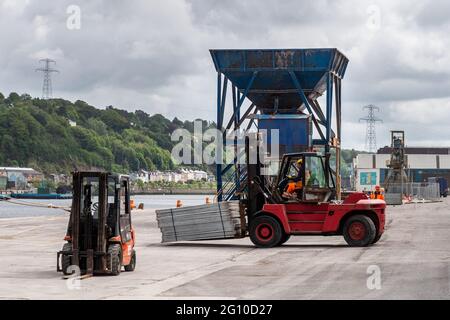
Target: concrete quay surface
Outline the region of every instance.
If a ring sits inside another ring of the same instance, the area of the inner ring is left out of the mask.
[[[100,276],[78,281],[62,279],[62,275],[56,272],[56,252],[62,248],[68,214],[54,217],[12,218],[0,219],[0,299],[450,299],[450,200],[445,198],[444,202],[387,207],[387,231],[375,246],[364,248],[349,248],[342,237],[301,236],[292,237],[284,246],[270,249],[256,249],[248,238],[229,240],[160,244],[161,237],[153,210],[134,211],[133,220],[137,234],[137,266],[135,272],[123,272],[118,276]]]

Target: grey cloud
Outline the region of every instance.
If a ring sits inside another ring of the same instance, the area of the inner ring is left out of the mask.
[[[446,52],[450,46],[450,27],[446,15],[449,10],[447,1],[325,1],[272,0],[224,1],[213,0],[131,1],[107,0],[76,1],[82,11],[82,26],[80,30],[71,31],[66,28],[66,9],[73,1],[39,1],[0,1],[0,40],[3,48],[0,52],[0,92],[18,91],[40,96],[42,76],[33,70],[38,66],[38,57],[46,55],[57,60],[57,67],[62,73],[54,76],[54,95],[74,100],[81,99],[97,106],[113,105],[130,109],[141,108],[150,113],[161,112],[170,117],[215,119],[215,71],[208,52],[211,48],[337,47],[349,57],[350,63],[343,84],[343,130],[344,146],[364,146],[364,125],[356,123],[363,105],[371,103],[380,105],[385,122],[379,126],[379,144],[387,140],[390,128],[405,128],[411,132],[411,139],[425,143],[437,136],[436,144],[449,143],[445,136],[450,136],[447,126],[450,117],[441,109],[433,128],[439,128],[440,136],[431,130],[421,134],[417,134],[417,125],[424,125],[410,117],[406,123],[398,112],[399,107],[415,101],[436,105],[450,101],[450,55]],[[374,30],[367,27],[370,5],[380,9],[380,29]],[[414,102],[410,112],[424,118],[429,111]]]
[[[428,1],[424,1],[421,6],[417,13],[417,17],[416,21],[418,25],[425,27],[429,27],[433,28],[436,27],[449,26],[449,22],[448,15],[450,11],[450,2],[444,0],[440,0],[434,1],[430,0]]]
[[[228,1],[222,1],[218,0],[206,1],[189,0],[196,23],[213,27],[220,28],[223,32],[229,31],[248,35],[255,31],[263,33],[275,26],[298,25],[321,21],[328,19],[333,19],[332,13],[335,2],[323,0],[306,2],[302,2],[293,0],[285,1],[278,1],[274,0],[266,1],[251,0],[247,1],[232,0]]]

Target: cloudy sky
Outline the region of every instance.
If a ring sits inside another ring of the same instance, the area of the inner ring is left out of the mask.
[[[343,85],[343,147],[365,148],[365,125],[357,120],[364,115],[363,105],[374,104],[380,107],[379,117],[385,121],[377,127],[377,144],[381,146],[388,144],[389,130],[402,129],[406,131],[408,145],[423,146],[450,146],[450,36],[450,1],[393,1],[259,0],[183,0],[147,1],[93,0],[86,1],[0,0],[0,91],[7,95],[11,91],[41,96],[42,75],[34,71],[40,58],[48,57],[56,60],[60,73],[53,77],[53,95],[71,100],[83,100],[98,107],[110,105],[131,110],[142,109],[149,113],[161,113],[169,117],[215,119],[216,75],[208,50],[212,48],[283,48],[336,47],[350,59]],[[74,15],[78,7],[80,11],[79,29]]]

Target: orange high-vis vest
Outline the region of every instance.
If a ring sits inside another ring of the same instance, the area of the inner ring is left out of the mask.
[[[302,181],[297,181],[299,182],[292,182],[288,184],[288,187],[286,191],[289,193],[293,193],[296,189],[301,189],[302,187]]]

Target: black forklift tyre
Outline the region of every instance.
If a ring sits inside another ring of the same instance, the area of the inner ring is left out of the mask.
[[[112,275],[119,275],[121,271],[121,246],[118,244],[111,244],[108,248],[107,263],[107,267],[112,269],[110,269]]]
[[[356,215],[349,218],[345,223],[343,233],[344,238],[348,245],[354,247],[364,247],[372,244],[375,239],[376,235],[376,229],[375,225],[371,219],[367,216],[363,215]]]
[[[68,255],[62,255],[61,258],[61,265],[62,271],[64,275],[68,275],[70,274],[68,271],[69,266],[72,264],[71,257]],[[62,250],[64,252],[70,252],[72,249],[72,244],[68,242],[64,244]]]
[[[269,248],[277,246],[281,242],[283,234],[284,233],[279,222],[274,218],[270,216],[266,215],[262,215],[256,217],[251,221],[249,231],[250,238],[253,243],[258,247],[263,248]]]
[[[286,233],[283,233],[282,237],[280,241],[277,245],[278,246],[280,246],[287,242],[290,238],[291,235]]]
[[[125,271],[130,272],[134,271],[135,270],[136,262],[136,254],[135,250],[133,250],[131,258],[129,265],[124,266]]]
[[[374,239],[372,243],[373,244],[377,243],[380,239],[382,235],[383,234],[378,234]]]

